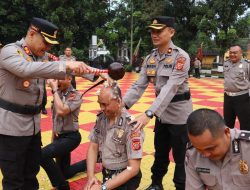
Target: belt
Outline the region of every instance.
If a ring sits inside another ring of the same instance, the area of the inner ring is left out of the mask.
[[[0,98],[0,107],[6,110],[16,113],[22,114],[33,115],[37,114],[41,112],[42,105],[33,106],[29,105],[20,105],[15,103],[9,102]]]
[[[59,137],[66,136],[72,134],[78,133],[78,129],[77,131],[66,131],[58,133],[56,133],[56,136]]]
[[[103,167],[102,173],[105,181],[106,181],[117,175],[126,169],[127,168],[115,170],[111,170],[104,168]]]
[[[189,100],[191,96],[190,91],[188,91],[182,94],[179,94],[175,95],[171,101],[172,102],[176,102],[180,101]]]
[[[245,91],[235,92],[229,92],[225,91],[225,94],[229,96],[237,96],[249,93],[249,90],[243,90]]]

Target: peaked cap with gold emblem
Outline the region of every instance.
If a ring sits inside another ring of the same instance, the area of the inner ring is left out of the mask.
[[[170,27],[174,28],[174,24],[175,20],[173,17],[161,16],[157,16],[159,17],[154,17],[152,20],[152,24],[148,26],[148,28],[157,30],[161,30],[166,27]]]
[[[58,27],[52,23],[46,20],[41,18],[33,17],[30,24],[31,24],[31,28],[36,31],[40,33],[42,33],[41,34],[47,43],[48,42],[50,44],[58,44],[60,43],[56,40],[57,36],[57,33]]]

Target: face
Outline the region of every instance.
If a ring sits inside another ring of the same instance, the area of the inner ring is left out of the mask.
[[[229,53],[229,57],[232,62],[235,63],[239,62],[242,58],[242,49],[238,46],[232,46],[231,48],[230,46]]]
[[[72,54],[72,52],[71,48],[66,48],[64,52],[66,56],[70,57]]]
[[[112,95],[109,88],[102,88],[98,97],[98,102],[100,106],[101,109],[104,113],[107,118],[111,119],[116,117],[120,110],[120,100],[114,99],[113,100]]]
[[[160,30],[151,29],[151,38],[154,45],[154,46],[158,47],[163,46],[169,43],[171,39],[175,32],[176,31],[172,28],[167,27],[165,28],[164,28]]]
[[[44,56],[45,54],[45,52],[49,51],[51,48],[51,44],[47,43],[43,37],[40,33],[33,30],[30,30],[28,33],[28,38],[30,39],[29,48],[34,55],[40,57]]]
[[[62,91],[63,91],[67,90],[71,83],[71,79],[73,79],[69,76],[68,76],[64,79],[66,80],[58,80],[58,89]]]
[[[222,134],[217,137],[213,137],[209,130],[208,129],[203,132],[204,133],[198,136],[193,136],[189,134],[189,138],[193,146],[203,155],[208,158],[212,160],[223,160],[226,154],[229,149],[230,145],[230,132],[229,128],[225,128],[223,134]]]

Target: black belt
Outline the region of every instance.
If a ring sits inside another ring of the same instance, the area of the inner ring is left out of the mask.
[[[117,175],[126,169],[127,168],[115,170],[111,170],[104,168],[103,167],[102,173],[105,180],[105,177],[107,182],[108,179],[112,179],[113,175]]]
[[[182,94],[175,95],[171,101],[172,102],[176,102],[180,101],[189,100],[191,96],[190,91],[188,91]]]
[[[0,107],[6,110],[16,113],[22,114],[33,115],[37,114],[41,112],[42,105],[35,106],[27,105],[21,105],[14,103],[9,102],[2,99],[0,99]]]

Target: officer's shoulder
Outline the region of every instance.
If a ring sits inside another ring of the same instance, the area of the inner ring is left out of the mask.
[[[101,111],[97,113],[96,116],[97,118],[96,119],[97,121],[101,120],[104,116],[104,112],[102,111]]]
[[[64,55],[60,55],[59,58],[64,58]]]
[[[249,59],[245,59],[244,58],[245,62],[250,63],[250,60]]]
[[[11,43],[6,45],[1,49],[1,57],[3,57],[14,54],[18,53],[19,50],[17,49],[19,49],[17,45],[15,43]]]
[[[191,142],[188,142],[186,148],[186,150],[194,149],[194,148]]]
[[[240,131],[239,135],[234,139],[237,139],[242,140],[250,142],[250,131]]]
[[[180,48],[176,46],[176,48],[174,50],[179,52],[178,57],[182,57],[189,58],[189,56],[187,52]]]

